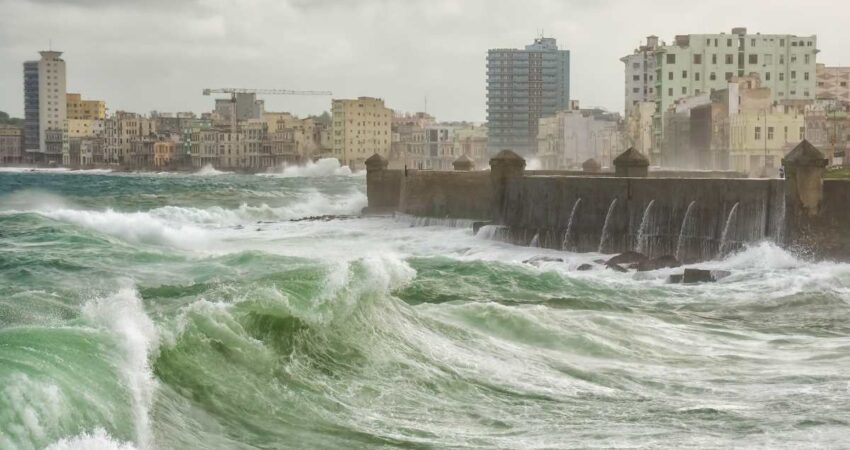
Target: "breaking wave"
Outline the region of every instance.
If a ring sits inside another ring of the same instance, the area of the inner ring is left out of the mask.
[[[286,178],[317,177],[346,176],[357,175],[348,166],[344,166],[335,158],[322,158],[315,162],[309,161],[303,165],[284,165],[279,172],[266,174],[265,175],[281,176]]]

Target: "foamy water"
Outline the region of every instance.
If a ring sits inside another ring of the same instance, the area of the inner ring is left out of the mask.
[[[320,162],[299,176],[227,176],[27,173],[0,173],[0,393],[0,448],[103,449],[214,448],[392,448],[755,447],[759,448],[842,447],[848,428],[850,345],[850,265],[802,260],[770,243],[757,243],[720,259],[690,266],[732,272],[716,284],[668,285],[666,277],[683,269],[621,274],[594,263],[606,255],[514,246],[498,241],[498,227],[487,226],[474,236],[468,221],[401,217],[355,217],[366,202],[362,178],[335,173],[339,166]],[[580,264],[592,264],[593,270],[577,271]]]

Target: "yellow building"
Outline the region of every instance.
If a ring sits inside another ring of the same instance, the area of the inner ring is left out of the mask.
[[[360,97],[356,99],[333,99],[332,104],[332,142],[333,156],[343,164],[355,169],[365,168],[364,163],[367,158],[376,153],[387,159],[391,148],[391,126],[393,115],[393,111],[385,106],[383,99],[367,97]]]
[[[67,119],[68,138],[87,137],[93,137],[101,135],[104,130],[104,121],[97,119]]]
[[[66,93],[67,119],[98,120],[104,119],[106,115],[106,109],[105,102],[100,100],[83,100],[80,94],[74,93]]]
[[[805,138],[805,119],[803,113],[792,110],[786,112],[780,107],[766,111],[744,111],[729,118],[729,141],[730,169],[756,176],[766,175],[773,177],[777,176],[779,167],[783,156]],[[767,173],[763,174],[766,169]]]
[[[164,140],[162,141],[158,141],[153,144],[154,162],[154,167],[162,169],[170,166],[175,159],[176,149],[176,142],[169,140]]]

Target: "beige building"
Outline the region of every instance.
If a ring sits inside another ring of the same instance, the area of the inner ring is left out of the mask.
[[[614,158],[623,150],[622,142],[621,119],[619,113],[612,113],[599,109],[578,109],[578,104],[574,101],[572,110],[559,111],[553,116],[539,119],[539,127],[537,156],[543,169],[552,170],[579,168],[584,161],[592,158],[605,167],[610,167]]]
[[[80,94],[76,93],[66,93],[67,119],[73,119],[96,120],[102,120],[106,118],[106,106],[104,101],[98,100],[83,100]]]
[[[192,166],[195,168],[202,168],[206,166],[220,167],[221,153],[220,154],[219,142],[222,132],[216,128],[199,128],[193,130],[191,136],[191,154]]]
[[[128,157],[130,153],[132,143],[137,140],[150,137],[156,133],[155,122],[139,114],[119,111],[105,120],[103,135],[105,139],[104,163],[112,165],[119,165],[131,163]]]
[[[153,167],[160,169],[169,168],[175,160],[177,146],[175,142],[171,140],[161,140],[153,143]]]
[[[333,99],[332,104],[333,155],[343,164],[356,169],[363,168],[365,160],[376,153],[385,158],[389,156],[391,145],[391,124],[393,116],[393,111],[385,106],[383,99],[367,97],[360,97],[356,99]]]
[[[98,119],[73,119],[69,118],[67,121],[67,125],[68,137],[72,139],[75,138],[101,136],[104,132],[104,120]]]
[[[817,86],[816,90],[818,99],[829,100],[834,100],[846,102],[850,102],[850,67],[828,67],[823,64],[817,64]]]
[[[489,168],[488,139],[488,128],[483,125],[469,125],[454,129],[452,140],[454,149],[453,153],[457,157],[465,155],[474,162],[474,168],[478,170]]]
[[[23,163],[23,128],[10,125],[0,124],[0,165],[4,165],[19,164]]]
[[[655,135],[653,131],[653,117],[655,114],[657,105],[655,101],[645,101],[634,104],[625,120],[623,144],[625,148],[634,148],[643,154],[648,156],[652,165],[660,165],[660,152],[657,145],[655,145]]]

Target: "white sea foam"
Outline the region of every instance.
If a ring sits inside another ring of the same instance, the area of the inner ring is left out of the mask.
[[[233,172],[222,171],[215,169],[211,164],[207,164],[197,171],[193,173],[193,175],[202,176],[206,176],[223,175],[230,174]]]
[[[156,382],[148,360],[158,347],[158,333],[155,325],[145,312],[142,302],[135,290],[131,288],[122,288],[116,293],[107,297],[91,301],[85,304],[82,311],[82,317],[92,325],[108,330],[116,339],[123,353],[122,371],[132,398],[132,406],[136,435],[136,443],[143,448],[150,448],[153,440],[149,412],[152,405]]]
[[[285,165],[280,168],[278,172],[274,172],[262,175],[280,176],[286,178],[309,177],[351,176],[355,174],[348,166],[344,166],[335,158],[322,158],[315,162],[309,161],[303,165]]]
[[[89,433],[83,433],[75,437],[69,438],[64,438],[46,447],[46,450],[135,450],[136,448],[133,444],[117,441],[110,436],[102,429],[99,428]]]
[[[112,173],[112,169],[77,169],[73,170],[68,168],[61,167],[53,168],[20,167],[19,167],[0,167],[0,172],[13,173],[27,173],[31,172],[36,173],[47,173],[80,174],[99,174]]]

